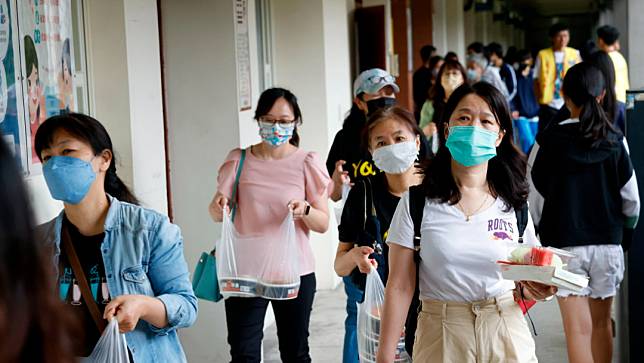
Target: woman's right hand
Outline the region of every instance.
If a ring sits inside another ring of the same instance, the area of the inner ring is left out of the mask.
[[[367,274],[371,272],[372,267],[377,269],[377,261],[374,259],[369,259],[369,255],[375,252],[372,248],[365,246],[361,246],[359,247],[354,247],[351,251],[351,255],[354,262],[362,274],[363,273]]]
[[[223,219],[223,211],[226,206],[228,206],[229,200],[224,195],[219,192],[217,192],[210,204],[209,209],[212,219],[216,222],[221,222]]]

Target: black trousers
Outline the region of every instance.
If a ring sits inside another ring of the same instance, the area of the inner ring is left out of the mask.
[[[540,105],[538,115],[539,119],[538,124],[538,132],[542,131],[550,124],[557,114],[559,110],[558,110],[547,105]]]
[[[225,300],[226,319],[228,330],[228,342],[231,348],[232,363],[259,363],[261,359],[261,344],[263,337],[264,319],[269,302],[271,303],[275,316],[281,361],[285,363],[298,362],[311,362],[308,343],[310,318],[316,287],[316,274],[312,273],[301,277],[300,290],[296,299],[279,301],[275,300],[271,301],[263,298],[240,298],[232,297]]]

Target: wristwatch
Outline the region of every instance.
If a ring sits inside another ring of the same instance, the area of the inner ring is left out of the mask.
[[[305,201],[306,207],[304,215],[308,216],[310,212],[311,206],[307,201]]]

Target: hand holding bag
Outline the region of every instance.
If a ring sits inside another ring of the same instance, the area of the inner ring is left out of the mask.
[[[216,248],[209,252],[203,252],[195,269],[193,276],[193,289],[197,297],[201,299],[216,302],[220,301],[223,297],[221,293],[217,277],[217,264],[215,256]],[[237,207],[237,195],[240,177],[246,154],[246,150],[242,149],[232,193],[232,198],[230,202],[232,206],[231,217],[233,221]],[[228,212],[227,208],[224,208],[224,213]]]

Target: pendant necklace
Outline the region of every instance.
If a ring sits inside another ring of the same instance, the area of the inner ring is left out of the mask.
[[[466,217],[466,222],[469,222],[471,217],[479,212],[483,207],[486,203],[490,195],[486,193],[486,195],[481,205],[474,211],[468,214],[465,210],[463,206],[461,205],[461,201],[460,201],[456,204]]]

